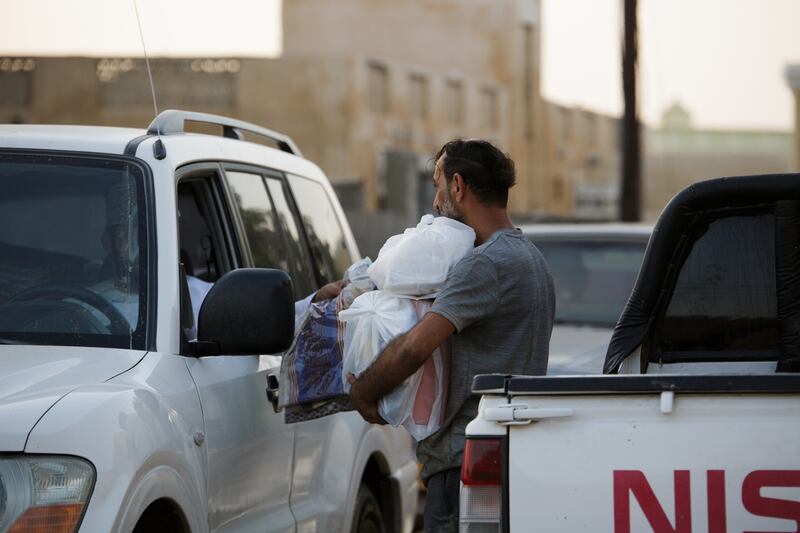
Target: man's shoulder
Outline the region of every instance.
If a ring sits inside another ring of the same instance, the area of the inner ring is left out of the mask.
[[[513,259],[521,257],[530,258],[531,254],[538,254],[538,250],[528,238],[518,230],[514,231],[505,230],[496,232],[489,240],[472,250],[472,254],[481,255],[494,262],[502,261],[508,259]]]
[[[480,246],[472,249],[454,265],[452,272],[455,273],[468,273],[468,272],[476,269],[483,270],[496,268],[491,256],[485,252],[485,249]]]

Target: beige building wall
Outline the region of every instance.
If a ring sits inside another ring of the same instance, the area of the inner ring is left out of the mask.
[[[793,170],[800,173],[800,65],[789,65],[786,70],[786,79],[794,97],[794,145]]]
[[[643,183],[644,197],[643,212],[646,220],[655,220],[671,198],[681,190],[694,182],[718,177],[788,172],[792,169],[792,134],[788,132],[747,130],[702,130],[693,128],[689,113],[677,104],[665,111],[660,128],[646,130],[644,134],[644,146]]]
[[[276,59],[240,58],[152,58],[151,62],[160,109],[183,108],[235,117],[261,124],[292,136],[308,158],[318,163],[337,185],[359,189],[359,206],[370,213],[387,205],[389,190],[389,163],[397,152],[416,159],[420,181],[431,171],[430,158],[443,143],[457,137],[480,137],[492,140],[515,159],[519,183],[510,194],[510,209],[519,218],[580,216],[583,193],[596,184],[607,189],[618,179],[616,119],[547,103],[540,97],[541,0],[336,0],[291,0],[283,3],[283,56]],[[0,121],[118,125],[145,128],[153,119],[152,98],[142,58],[0,58]]]
[[[548,102],[544,104],[546,112],[544,126],[543,188],[550,203],[541,215],[562,218],[595,219],[615,219],[618,211],[618,182],[620,169],[619,122],[617,118],[578,108],[568,107]]]
[[[540,52],[539,0],[420,0],[412,2],[399,2],[388,0],[293,0],[284,4],[284,53],[286,58],[303,57],[328,59],[346,58],[354,63],[355,79],[354,97],[347,110],[352,124],[348,141],[353,165],[342,179],[362,178],[367,189],[367,209],[379,206],[381,161],[387,150],[406,150],[418,154],[422,162],[429,157],[446,141],[456,137],[483,137],[494,141],[511,154],[517,163],[519,183],[511,195],[512,210],[527,213],[537,202],[546,204],[535,191],[539,176],[535,170],[537,117],[540,113],[539,88]],[[376,105],[374,91],[376,72],[383,72],[386,79],[385,103]]]

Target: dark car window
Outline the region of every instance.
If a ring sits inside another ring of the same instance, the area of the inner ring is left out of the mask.
[[[185,273],[206,282],[216,282],[224,271],[220,264],[222,259],[219,252],[224,249],[214,229],[218,222],[216,212],[212,205],[211,198],[210,184],[205,178],[179,182],[178,192],[179,236],[181,261],[184,265]]]
[[[290,175],[289,182],[296,202],[298,206],[314,259],[318,277],[321,284],[341,279],[351,262],[343,231],[331,201],[322,185],[306,178]]]
[[[143,171],[136,165],[122,161],[72,157],[0,154],[0,338],[31,343],[144,349],[147,283],[146,235]]]
[[[289,266],[281,232],[278,226],[273,206],[261,175],[241,172],[227,171],[226,176],[242,221],[252,256],[254,266],[264,268],[278,268],[288,272]]]
[[[558,240],[534,237],[530,238],[544,255],[554,281],[556,301],[555,322],[559,323],[613,327],[616,323],[634,286],[646,247],[646,240],[628,242],[616,240],[566,238]]]
[[[221,200],[221,187],[220,174],[215,170],[188,168],[181,171],[177,189],[178,195],[178,222],[180,259],[186,279],[189,300],[183,299],[186,295],[182,293],[182,328],[187,340],[196,339],[196,328],[202,303],[216,281],[226,272],[234,268],[233,249],[226,238],[224,210]],[[193,320],[190,328],[186,313],[191,310]]]
[[[774,238],[775,232],[774,217],[771,213],[754,216],[737,216],[718,219],[710,223],[707,230],[695,243],[681,269],[659,333],[659,350],[661,354],[672,354],[674,360],[714,360],[725,355],[726,351],[750,352],[753,358],[776,358],[778,342]]]
[[[310,268],[308,254],[304,252],[302,241],[293,215],[288,205],[279,180],[265,177],[259,174],[235,171],[226,171],[228,181],[242,221],[252,256],[254,266],[262,268],[276,268],[286,271],[292,277],[295,297],[301,299],[313,292],[316,288]]]
[[[306,249],[298,224],[287,200],[284,184],[282,180],[267,177],[266,182],[274,206],[278,224],[283,234],[288,252],[288,260],[290,265],[289,272],[292,278],[298,296],[310,294],[318,288],[314,276],[309,255]]]

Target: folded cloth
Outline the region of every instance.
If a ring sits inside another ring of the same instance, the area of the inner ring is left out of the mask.
[[[371,263],[368,257],[351,266],[345,276],[346,286],[336,298],[309,304],[299,318],[293,345],[283,354],[279,380],[279,407],[286,408],[298,406],[303,407],[285,412],[285,421],[289,423],[324,416],[349,405],[349,398],[344,392],[342,386],[342,358],[344,338],[344,326],[338,319],[339,312],[347,308],[359,294],[375,289],[365,272]],[[323,407],[320,402],[336,399]]]
[[[303,320],[292,346],[283,356],[281,366],[279,405],[286,406],[320,401],[343,395],[341,376],[344,329],[337,317],[342,305],[342,299],[338,297],[333,299],[311,304]]]
[[[340,397],[313,403],[285,406],[284,411],[284,417],[285,423],[290,424],[312,420],[342,412],[351,411],[354,409],[350,401],[349,396],[340,396]]]

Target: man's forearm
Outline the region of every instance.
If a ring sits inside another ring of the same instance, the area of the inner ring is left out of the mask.
[[[358,378],[356,387],[358,395],[364,400],[372,403],[377,401],[390,392],[418,369],[424,362],[412,348],[408,333],[399,337],[389,344],[372,365]]]

